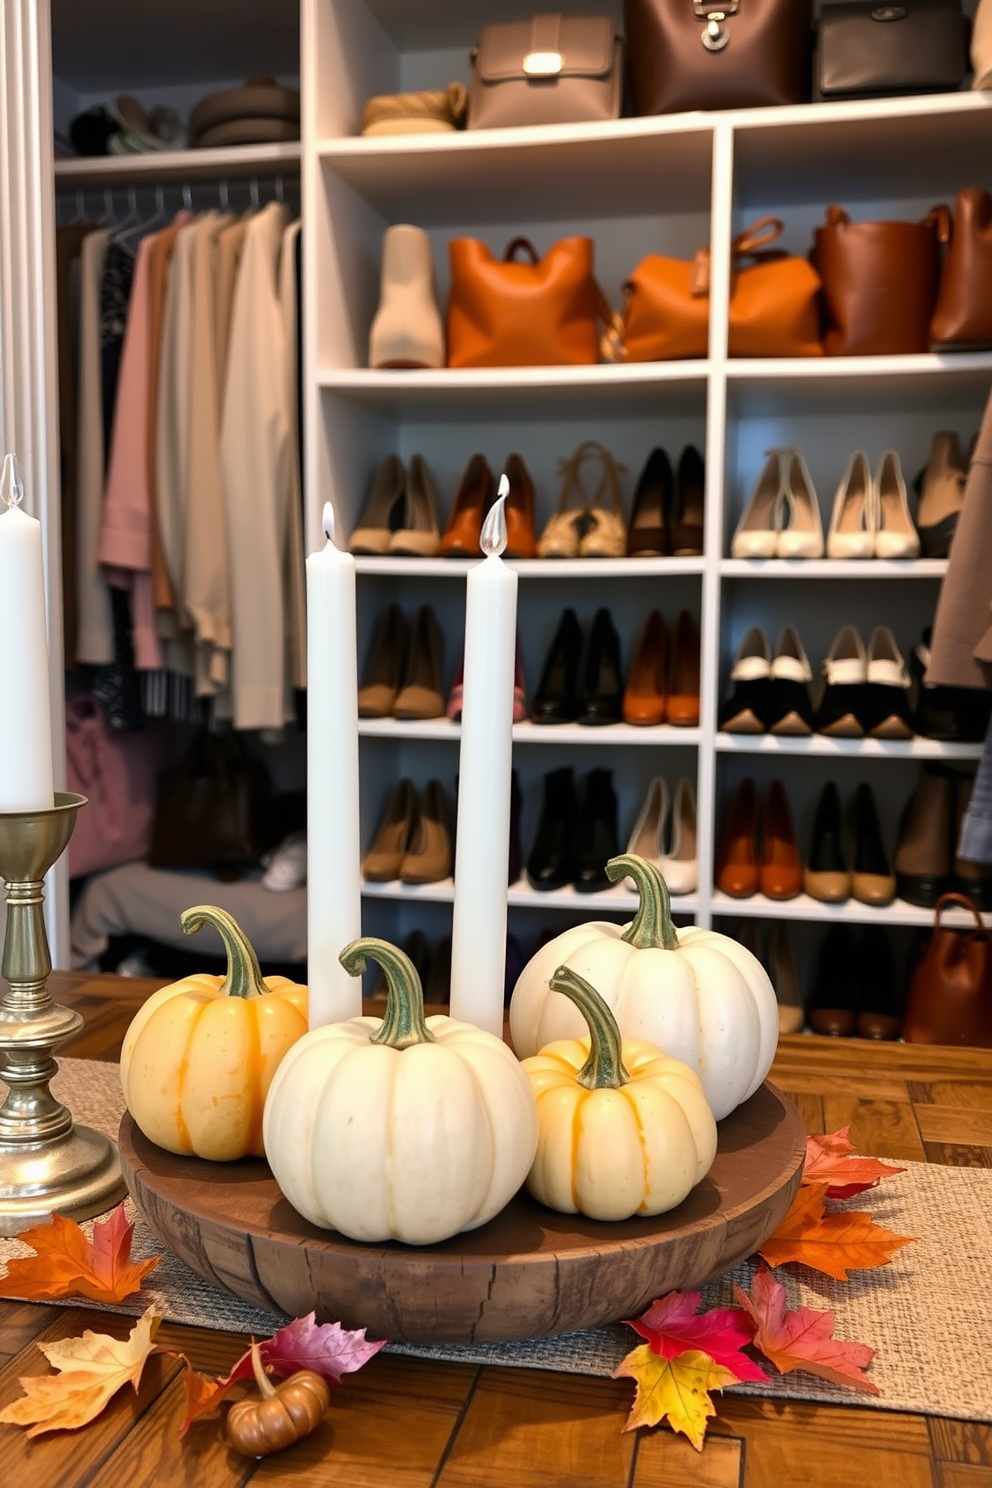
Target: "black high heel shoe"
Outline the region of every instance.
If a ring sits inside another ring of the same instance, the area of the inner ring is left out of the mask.
[[[543,806],[537,832],[526,867],[528,882],[537,891],[553,891],[571,882],[574,869],[574,853],[577,804],[572,767],[564,767],[545,776]]]
[[[531,717],[534,724],[549,725],[576,721],[579,711],[578,679],[582,647],[582,633],[574,610],[570,608],[564,611],[545,659],[538,687],[534,695],[531,707]]]
[[[578,718],[579,724],[594,726],[619,722],[622,716],[623,680],[621,672],[620,641],[608,609],[602,607],[596,613],[590,633],[583,666]]]
[[[617,817],[617,799],[612,783],[612,771],[607,769],[593,769],[587,777],[583,802],[577,825],[573,883],[577,892],[584,893],[602,892],[611,885],[606,872],[606,863],[619,852]]]

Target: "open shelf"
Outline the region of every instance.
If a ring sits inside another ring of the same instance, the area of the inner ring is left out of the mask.
[[[89,186],[154,185],[161,181],[182,182],[227,177],[245,179],[253,176],[269,178],[284,174],[299,174],[302,147],[298,141],[211,149],[149,152],[141,155],[112,156],[57,160],[54,169],[56,187],[82,188]]]
[[[934,910],[911,905],[898,899],[886,907],[864,904],[852,898],[838,904],[824,903],[804,894],[785,901],[772,900],[760,894],[739,900],[720,891],[714,891],[711,902],[713,916],[746,917],[832,922],[839,921],[876,924],[882,926],[933,926]],[[958,926],[974,926],[974,918],[964,910],[953,909],[942,915],[942,923]],[[992,924],[992,914],[982,917],[986,924]]]
[[[635,912],[639,904],[638,895],[620,885],[603,892],[591,894],[579,893],[570,885],[551,892],[535,891],[524,878],[508,888],[507,901],[509,906],[563,910],[594,919],[596,912]],[[409,902],[413,901],[451,903],[454,897],[453,881],[449,879],[434,884],[410,886],[396,880],[386,883],[370,883],[362,880],[363,897]],[[678,916],[694,914],[698,907],[698,896],[694,894],[672,898],[672,913]]]
[[[856,757],[860,759],[901,759],[906,758],[976,760],[982,756],[982,743],[945,742],[921,737],[908,740],[846,739],[816,735],[804,737],[783,737],[771,735],[738,735],[717,732],[714,745],[718,752],[773,755],[803,755],[827,757]]]
[[[541,725],[526,720],[513,724],[513,743],[532,745],[615,745],[651,747],[677,746],[699,746],[700,728],[663,725],[652,727],[635,727],[622,722],[603,726],[584,726],[577,724]],[[461,725],[444,718],[419,721],[384,719],[359,719],[359,736],[389,739],[414,739],[435,742],[458,742],[461,736]]]
[[[508,565],[522,578],[534,579],[611,578],[650,578],[700,575],[704,569],[704,558],[539,559],[508,560]],[[361,556],[356,558],[356,571],[360,574],[422,578],[464,578],[479,560],[446,558],[388,557]]]
[[[947,570],[947,559],[886,560],[798,559],[729,559],[720,560],[719,570],[722,577],[731,578],[805,580],[810,578],[823,579],[942,579]]]

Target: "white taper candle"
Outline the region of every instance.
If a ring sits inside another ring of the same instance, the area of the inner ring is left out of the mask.
[[[510,485],[504,474],[500,482],[499,497],[484,522],[480,544],[486,559],[468,574],[457,823],[450,1002],[451,1015],[502,1036],[506,934],[516,620],[517,576],[500,558],[507,542],[504,506]]]
[[[0,717],[3,740],[0,774],[0,811],[11,812],[50,809],[54,803],[49,667],[41,523],[20,509],[25,489],[15,456],[7,453],[0,476],[0,538]]]
[[[311,1028],[361,1015],[361,982],[347,974],[337,958],[347,944],[361,935],[358,720],[355,561],[335,545],[333,511],[329,503],[324,508],[325,547],[307,558],[308,689],[307,746],[308,887],[307,891],[309,1018]]]

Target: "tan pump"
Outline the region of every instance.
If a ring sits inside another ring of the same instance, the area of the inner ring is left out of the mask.
[[[387,229],[383,237],[381,273],[380,303],[370,331],[369,364],[372,368],[442,368],[445,363],[445,341],[442,321],[436,295],[433,262],[429,238],[421,228],[399,223]]]

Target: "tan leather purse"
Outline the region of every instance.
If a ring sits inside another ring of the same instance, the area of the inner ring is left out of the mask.
[[[941,275],[939,292],[930,328],[931,345],[935,348],[992,346],[992,194],[981,188],[967,188],[957,193],[950,245]]]
[[[975,905],[965,894],[949,893],[937,899],[933,935],[911,976],[904,1025],[904,1038],[911,1042],[992,1047],[992,940]],[[956,903],[973,913],[977,925],[965,930],[945,928],[941,923],[942,909]]]
[[[597,292],[593,276],[594,241],[587,237],[565,238],[554,244],[541,259],[529,239],[517,237],[509,243],[502,261],[496,259],[484,243],[466,237],[449,242],[451,278],[447,317],[448,364],[451,368],[595,364],[598,360]],[[529,261],[515,261],[521,251]]]
[[[468,129],[609,120],[620,116],[623,46],[610,17],[543,14],[528,20],[490,25],[483,29],[478,46],[471,54],[472,75],[468,119]]]
[[[822,279],[825,317],[824,348],[827,355],[873,355],[922,353],[929,349],[931,319],[937,298],[940,244],[949,241],[950,217],[946,206],[936,206],[921,223],[883,221],[854,223],[840,206],[828,207],[825,226],[816,230],[812,260]]]
[[[808,262],[770,247],[783,231],[781,219],[766,217],[754,222],[734,240],[728,335],[729,355],[736,357],[790,357],[823,355],[819,335],[819,277]],[[709,251],[704,249],[690,262],[649,254],[626,281],[624,310],[617,319],[611,359],[635,362],[684,358],[705,358],[708,352],[709,304]]]

